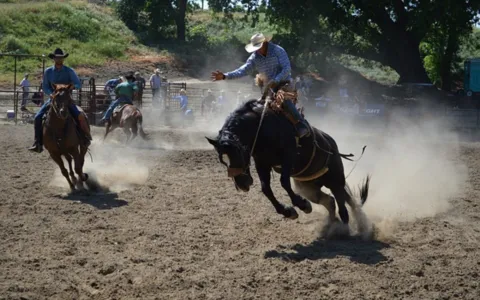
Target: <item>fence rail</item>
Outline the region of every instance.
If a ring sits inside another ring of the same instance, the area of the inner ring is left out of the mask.
[[[182,89],[186,90],[188,101],[188,108],[192,110],[194,115],[201,115],[203,110],[203,102],[209,89],[199,84],[188,85],[184,82],[166,82],[159,91],[154,91],[150,88],[144,89],[140,98],[134,99],[134,104],[141,108],[161,109],[172,113],[180,111],[180,102],[178,96]],[[82,90],[72,92],[74,102],[84,110],[93,124],[97,123],[100,114],[107,109],[114,97],[106,93],[103,88],[104,84],[97,85],[94,78],[83,78]],[[435,112],[431,112],[445,120],[452,128],[480,129],[480,101],[476,99],[470,99],[466,106],[455,103],[438,107]],[[24,93],[20,90],[0,89],[0,118],[6,116],[7,111],[14,112],[16,122]],[[408,104],[401,108],[395,104],[384,107],[388,115],[390,111],[409,117],[425,113],[414,104],[417,101],[403,101]],[[216,89],[211,89],[213,95],[216,100],[223,92],[224,98],[229,99],[230,105],[227,110],[233,109],[239,96],[243,100],[244,96],[253,92],[249,86],[244,86],[242,96],[235,91]],[[27,108],[33,111],[38,110],[44,99],[39,91],[39,86],[30,86],[30,92],[24,96],[28,96]],[[307,107],[307,114],[322,113],[322,107],[315,105],[313,99]],[[369,119],[364,116],[359,117],[363,119]]]

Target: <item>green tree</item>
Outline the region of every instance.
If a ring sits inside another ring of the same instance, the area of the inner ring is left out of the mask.
[[[186,14],[189,7],[188,4],[188,0],[120,0],[116,7],[117,12],[128,27],[137,32],[141,32],[147,30],[151,38],[157,38],[160,36],[165,35],[166,28],[172,25],[176,27],[176,37],[178,40],[185,41],[186,33]]]
[[[297,0],[269,0],[267,4],[267,14],[270,21],[281,28],[290,30],[292,35],[300,37],[302,52],[316,52],[321,47],[326,47],[329,51],[352,55],[379,62],[394,69],[400,76],[399,83],[412,82],[431,82],[424,65],[424,55],[420,48],[421,42],[435,44],[428,49],[436,52],[438,57],[436,68],[447,87],[461,38],[470,33],[480,8],[479,0],[325,0],[306,0],[299,6]],[[229,13],[236,3],[241,3],[249,7],[249,11],[254,12],[262,0],[209,0],[209,5],[215,10]]]

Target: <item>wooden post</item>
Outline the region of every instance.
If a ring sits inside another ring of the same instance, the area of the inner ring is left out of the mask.
[[[18,94],[16,90],[17,84],[16,84],[17,66],[17,56],[14,56],[14,87],[13,85],[14,97],[14,119],[16,126],[17,124],[18,105]]]

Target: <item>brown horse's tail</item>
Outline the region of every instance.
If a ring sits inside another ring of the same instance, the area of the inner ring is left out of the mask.
[[[141,138],[145,140],[149,140],[150,139],[148,134],[144,132],[142,123],[143,121],[143,116],[139,110],[137,110],[137,123],[139,131],[139,134]]]

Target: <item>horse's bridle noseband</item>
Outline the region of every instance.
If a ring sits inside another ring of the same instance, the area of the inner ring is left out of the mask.
[[[52,96],[51,106],[56,116],[61,119],[64,120],[68,118],[68,115],[65,117],[62,116],[59,112],[55,104],[57,103],[56,99],[58,95],[62,92],[70,92],[67,90],[63,90],[61,91],[56,91]]]
[[[231,145],[236,150],[238,155],[241,157],[241,161],[242,167],[238,168],[232,168],[224,161],[222,157],[223,153],[220,153],[219,158],[220,162],[226,166],[227,167],[228,177],[231,178],[241,175],[248,175],[247,170],[249,169],[250,165],[250,159],[247,160],[249,161],[245,161],[245,152],[247,151],[243,145],[238,141],[235,139],[228,139],[228,145]]]

